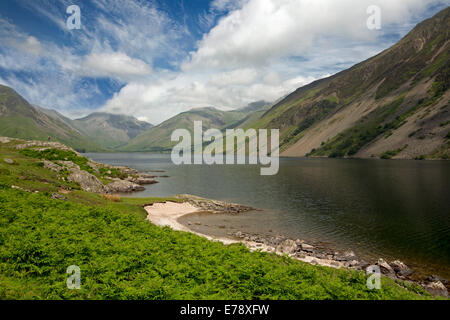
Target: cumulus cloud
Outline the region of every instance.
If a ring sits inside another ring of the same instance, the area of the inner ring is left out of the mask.
[[[131,79],[148,75],[152,72],[151,67],[141,60],[132,58],[121,52],[115,53],[90,53],[85,59],[83,66],[89,75],[100,77],[116,77],[120,79]]]
[[[301,55],[306,53],[317,44],[318,38],[325,37],[329,38],[350,39],[361,41],[372,41],[376,39],[377,34],[366,27],[367,16],[366,11],[369,5],[378,5],[382,11],[383,24],[399,23],[409,20],[414,13],[424,9],[432,1],[414,0],[338,0],[248,0],[240,10],[233,11],[206,35],[198,44],[198,48],[183,65],[184,71],[198,68],[223,67],[231,68],[252,65],[260,66],[268,64],[270,60],[292,55]],[[218,3],[226,3],[229,1],[218,1]]]

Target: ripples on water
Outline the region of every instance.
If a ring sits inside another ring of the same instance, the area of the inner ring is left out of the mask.
[[[160,183],[132,196],[167,196],[184,193],[250,205],[265,210],[232,217],[219,215],[202,217],[204,223],[213,226],[224,225],[253,232],[284,235],[294,238],[300,238],[331,243],[342,248],[351,248],[358,253],[369,256],[397,257],[413,265],[427,265],[430,269],[450,278],[450,161],[402,161],[331,159],[301,159],[281,158],[279,175],[273,176],[260,176],[259,166],[237,165],[209,166],[205,165],[173,166],[168,155],[134,153],[129,154],[88,154],[95,160],[118,165],[126,165],[142,171],[165,170],[169,178],[159,178]],[[226,229],[212,228],[211,233],[227,233]]]

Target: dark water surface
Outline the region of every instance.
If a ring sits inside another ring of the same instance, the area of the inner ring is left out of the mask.
[[[110,164],[130,166],[140,171],[165,170],[162,174],[154,171],[154,175],[168,175],[170,178],[159,178],[160,184],[148,186],[145,191],[133,194],[134,197],[165,196],[187,193],[209,198],[239,203],[265,209],[235,216],[225,215],[191,216],[183,217],[181,222],[201,221],[204,232],[219,235],[238,230],[263,234],[281,235],[313,241],[328,243],[339,249],[350,248],[360,255],[370,257],[398,258],[415,267],[450,278],[450,161],[407,161],[281,158],[278,176],[260,176],[260,166],[238,165],[210,166],[206,165],[176,166],[171,163],[169,155],[139,153],[115,154],[88,154],[92,159]]]

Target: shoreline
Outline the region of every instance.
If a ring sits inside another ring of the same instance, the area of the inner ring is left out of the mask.
[[[300,239],[295,240],[280,236],[268,237],[248,234],[240,231],[235,232],[229,238],[213,236],[195,231],[179,222],[178,218],[197,213],[204,213],[208,214],[221,213],[234,214],[257,209],[235,204],[228,204],[221,201],[211,200],[189,195],[178,195],[177,197],[185,202],[171,202],[157,203],[144,207],[147,213],[147,220],[158,226],[167,226],[178,231],[188,232],[212,241],[217,241],[227,245],[242,243],[251,251],[258,251],[288,256],[293,259],[314,265],[365,272],[367,267],[374,265],[378,266],[383,275],[392,279],[401,285],[412,283],[418,284],[431,293],[437,295],[448,297],[448,289],[449,283],[446,279],[436,276],[430,276],[424,280],[411,277],[414,273],[407,265],[398,260],[388,262],[380,258],[377,262],[370,263],[356,256],[353,251],[338,252],[324,247],[313,246]]]

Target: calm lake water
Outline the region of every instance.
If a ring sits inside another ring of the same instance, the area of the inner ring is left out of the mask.
[[[450,161],[405,161],[281,158],[278,176],[260,176],[260,166],[248,165],[234,165],[210,166],[206,165],[176,166],[172,164],[169,155],[141,153],[87,154],[93,160],[116,165],[125,165],[144,172],[164,169],[164,173],[153,172],[154,175],[168,175],[170,178],[159,178],[160,183],[149,186],[145,191],[133,194],[134,197],[165,196],[187,193],[209,198],[239,203],[265,209],[235,216],[225,215],[190,216],[182,218],[181,222],[202,221],[202,232],[219,235],[238,230],[263,234],[281,235],[308,240],[315,243],[321,242],[338,249],[351,249],[359,255],[369,258],[397,258],[423,272],[434,273],[450,279]]]

